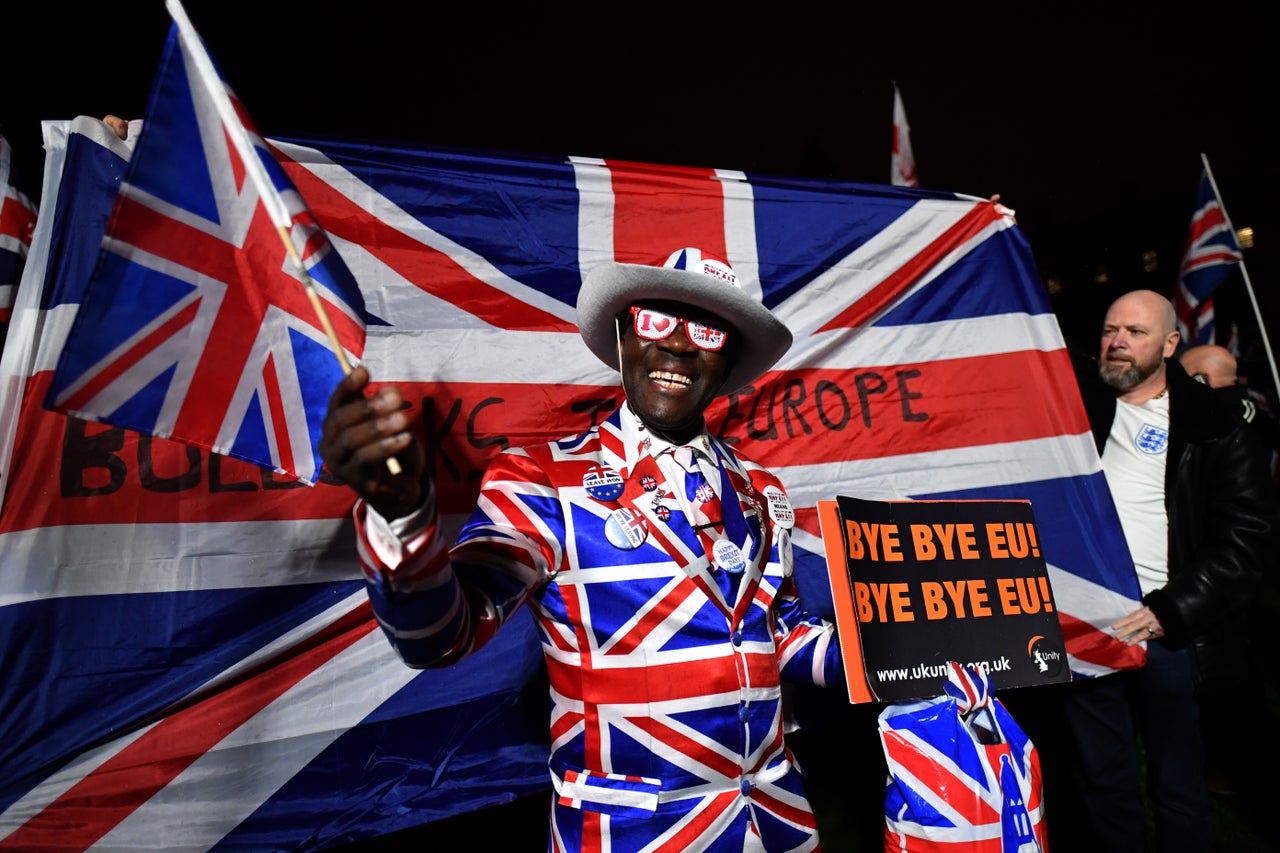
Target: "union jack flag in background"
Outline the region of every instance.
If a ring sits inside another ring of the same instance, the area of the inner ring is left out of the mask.
[[[1214,343],[1215,337],[1214,311],[1212,295],[1240,265],[1243,256],[1234,230],[1218,195],[1207,158],[1202,154],[1203,167],[1195,209],[1187,234],[1186,244],[1174,298],[1179,332],[1186,345]]]
[[[574,325],[574,301],[586,270],[601,260],[654,263],[686,245],[725,259],[795,333],[796,344],[773,372],[707,411],[710,427],[780,476],[796,509],[796,576],[808,609],[834,616],[815,502],[842,494],[873,499],[1018,499],[1032,502],[1073,671],[1085,677],[1140,665],[1143,653],[1111,638],[1108,624],[1137,606],[1138,586],[1074,382],[1064,340],[1022,233],[991,201],[952,193],[651,164],[299,139],[266,142],[357,280],[372,315],[363,360],[376,380],[404,388],[438,485],[442,525],[459,528],[474,506],[481,471],[498,449],[576,434],[619,402],[618,377],[589,354]],[[45,123],[47,210],[37,229],[0,375],[0,656],[0,851],[175,848],[300,850],[332,847],[549,790],[545,689],[529,691],[542,666],[531,620],[512,621],[477,655],[449,669],[413,671],[400,662],[373,621],[361,583],[350,516],[354,494],[321,471],[314,488],[233,457],[44,409],[41,404],[92,271],[129,150],[95,119]]]
[[[4,339],[4,331],[9,322],[17,288],[30,245],[37,215],[37,207],[22,190],[13,169],[11,146],[4,136],[0,134],[0,345]]]
[[[193,444],[314,482],[320,468],[318,442],[329,393],[343,375],[344,363],[331,347],[323,321],[329,319],[345,351],[358,358],[364,347],[363,301],[356,282],[221,76],[206,82],[198,59],[208,59],[197,36],[185,41],[176,22],[171,28],[137,147],[108,225],[103,250],[53,378],[46,404],[55,410]],[[247,134],[271,184],[265,189],[251,178],[250,166],[238,154],[233,139]],[[301,260],[321,297],[325,316],[319,316],[284,240],[302,244]],[[224,124],[216,98],[229,97],[242,128]],[[270,212],[274,203],[292,227],[283,236]]]

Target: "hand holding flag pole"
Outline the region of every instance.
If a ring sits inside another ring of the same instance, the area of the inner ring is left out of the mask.
[[[352,371],[350,363],[303,260],[292,239],[293,219],[284,201],[270,179],[244,126],[236,112],[216,70],[199,37],[179,0],[166,0],[166,6],[195,65],[196,71],[215,105],[224,127],[261,199],[283,243],[345,375]],[[386,464],[393,475],[401,473],[401,467],[395,457],[389,457]]]

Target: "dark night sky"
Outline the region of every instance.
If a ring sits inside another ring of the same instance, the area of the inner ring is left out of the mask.
[[[1232,224],[1254,228],[1258,245],[1244,255],[1272,337],[1280,320],[1275,280],[1280,261],[1274,97],[1277,64],[1260,5],[1214,6],[1191,16],[1155,2],[972,4],[862,4],[836,11],[795,3],[730,17],[692,11],[688,7],[527,4],[513,11],[471,2],[444,14],[425,4],[366,2],[323,13],[275,0],[186,0],[187,13],[260,128],[267,136],[323,136],[543,154],[591,156],[873,183],[889,181],[893,80],[901,87],[923,186],[981,196],[997,193],[1016,211],[1044,278],[1062,282],[1055,303],[1069,338],[1083,325],[1089,345],[1104,306],[1121,291],[1142,286],[1171,294],[1200,174],[1200,153],[1207,153]],[[73,12],[53,1],[26,7],[37,20],[6,47],[0,66],[11,93],[0,99],[0,129],[28,163],[40,159],[39,121],[85,114],[141,117],[169,23],[162,0],[130,3],[123,21],[117,4],[89,4]],[[1251,312],[1239,281],[1221,293],[1220,310]],[[1156,250],[1159,267],[1144,273],[1141,253]]]

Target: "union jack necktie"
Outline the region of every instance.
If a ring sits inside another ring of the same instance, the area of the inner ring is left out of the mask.
[[[716,561],[716,540],[723,538],[724,514],[715,488],[709,483],[698,462],[698,452],[687,446],[671,448],[671,455],[685,472],[685,504],[690,523],[696,532],[710,563],[710,568],[727,596],[732,601],[733,580]]]

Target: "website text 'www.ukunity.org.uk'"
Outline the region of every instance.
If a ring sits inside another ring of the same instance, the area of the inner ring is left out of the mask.
[[[905,681],[946,676],[949,671],[948,664],[926,664],[922,663],[912,667],[905,667],[886,669],[877,669],[876,673],[879,680],[884,682]],[[1012,665],[1008,657],[1002,656],[998,660],[970,662],[963,665],[988,673],[1012,670]]]

